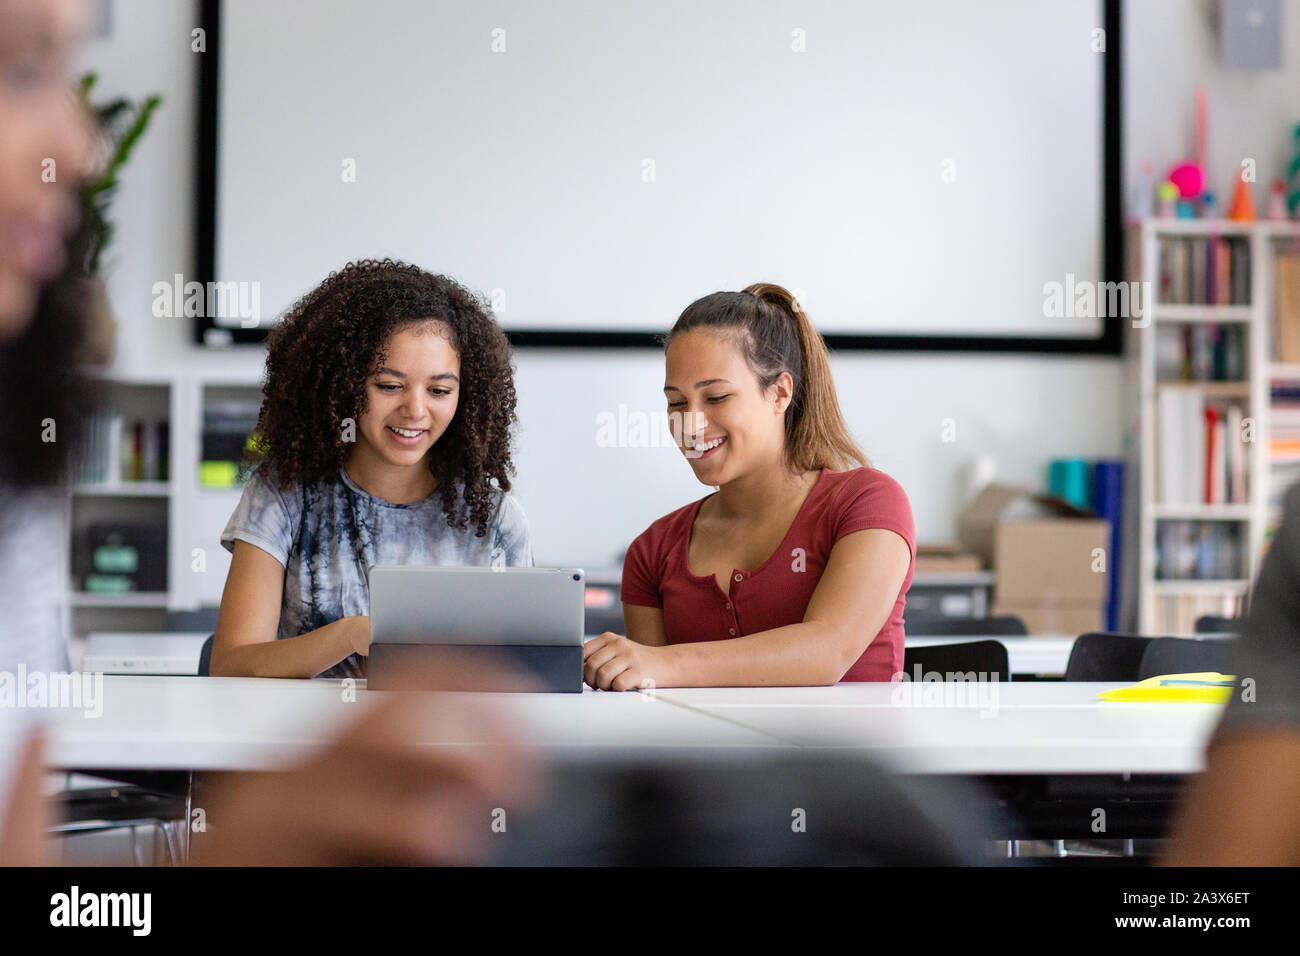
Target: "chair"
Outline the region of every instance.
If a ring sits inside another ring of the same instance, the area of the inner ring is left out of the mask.
[[[175,827],[184,827],[188,819],[188,806],[184,795],[151,790],[135,784],[124,783],[116,786],[74,788],[63,791],[52,798],[61,822],[47,828],[47,834],[69,835],[125,829],[130,832],[132,854],[137,865],[144,866],[136,838],[139,827],[155,828],[161,835],[168,863],[174,866],[184,859],[185,853],[181,835]]]
[[[143,865],[136,837],[138,827],[153,827],[162,835],[167,859],[171,865],[176,865],[188,855],[188,848],[175,826],[187,826],[190,813],[186,795],[154,790],[134,782],[122,781],[118,785],[65,790],[54,797],[62,822],[47,829],[49,833],[67,835],[125,829],[130,831],[132,853],[138,865]],[[215,635],[210,635],[202,646],[196,671],[198,676],[210,676],[210,663]]]
[[[192,611],[168,611],[166,615],[165,631],[173,632],[191,632],[214,631],[217,624],[219,607],[203,607]]]
[[[907,618],[905,622],[905,631],[908,636],[922,637],[939,636],[1026,636],[1028,632],[1026,625],[1019,617],[1008,615],[979,618],[940,617],[925,617]]]
[[[1241,618],[1231,618],[1209,615],[1202,615],[1195,621],[1195,634],[1240,634],[1242,623]]]
[[[1123,683],[1132,683],[1158,674],[1222,669],[1195,655],[1206,653],[1205,645],[1220,645],[1211,648],[1209,653],[1226,649],[1221,641],[1205,641],[1115,633],[1095,632],[1082,635],[1075,641],[1067,664],[1065,680]],[[1067,856],[1064,840],[1056,840],[1058,856]],[[1125,857],[1132,857],[1133,841],[1126,841]],[[1189,651],[1183,645],[1198,645]]]
[[[586,607],[584,615],[584,634],[589,635],[596,635],[609,631],[620,634],[627,634],[621,604],[610,608]]]
[[[917,674],[940,673],[948,680],[959,680],[968,674],[974,674],[977,682],[1010,680],[1010,669],[1007,648],[997,640],[978,641],[950,644],[906,647],[904,654],[904,671],[915,679]]]
[[[210,676],[210,666],[215,635],[214,633],[207,638],[201,648],[197,669],[197,676]]]
[[[1139,669],[1138,680],[1166,674],[1206,672],[1230,673],[1233,644],[1232,639],[1205,639],[1163,637],[1152,640],[1143,655]]]
[[[1134,682],[1138,680],[1144,653],[1153,639],[1145,636],[1118,633],[1092,632],[1079,636],[1072,647],[1065,673],[1065,681],[1118,682]]]
[[[191,611],[168,611],[166,617],[166,630],[192,632],[215,631],[219,613],[219,607],[204,607]],[[210,635],[202,645],[197,672],[197,676],[210,676],[210,664],[214,635]]]

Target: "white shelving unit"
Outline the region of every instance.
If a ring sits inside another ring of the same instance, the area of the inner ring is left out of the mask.
[[[199,486],[200,442],[205,389],[219,394],[242,393],[252,397],[260,394],[261,378],[189,374],[137,375],[90,370],[105,389],[107,405],[135,412],[148,407],[152,416],[169,421],[168,481],[109,481],[75,484],[69,489],[67,523],[73,537],[89,522],[83,516],[91,513],[96,520],[139,517],[160,502],[159,513],[165,516],[167,549],[166,590],[117,594],[79,592],[69,566],[70,629],[74,636],[100,631],[163,630],[167,612],[194,610],[218,603],[230,560],[217,537],[241,495],[241,488],[206,488]],[[203,549],[202,562],[195,562],[195,548]],[[195,563],[206,564],[206,571],[194,571]]]
[[[1146,327],[1129,327],[1137,368],[1138,409],[1136,450],[1139,476],[1138,565],[1138,625],[1143,633],[1171,633],[1160,613],[1160,598],[1171,596],[1245,598],[1256,575],[1265,546],[1268,521],[1268,446],[1271,379],[1289,368],[1270,362],[1274,296],[1274,258],[1277,242],[1300,239],[1300,222],[1238,222],[1222,220],[1151,219],[1143,221],[1131,234],[1137,259],[1135,273],[1154,294],[1147,302]],[[1156,478],[1159,449],[1157,407],[1159,390],[1166,387],[1194,389],[1209,397],[1239,400],[1255,425],[1255,440],[1247,447],[1247,502],[1239,504],[1171,504],[1159,502]],[[1160,304],[1160,239],[1194,236],[1240,238],[1248,242],[1250,259],[1250,305]],[[1224,580],[1157,580],[1157,522],[1174,520],[1228,522],[1242,527],[1242,565],[1247,577]],[[1203,321],[1245,329],[1245,379],[1238,381],[1158,382],[1156,364],[1157,339],[1160,329]],[[1300,369],[1292,366],[1296,378],[1300,380]]]
[[[81,496],[160,497],[169,497],[173,492],[173,484],[169,481],[111,481],[109,482],[89,482],[76,485],[72,488],[72,494]]]

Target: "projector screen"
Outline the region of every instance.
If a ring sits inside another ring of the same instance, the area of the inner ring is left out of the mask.
[[[208,342],[230,341],[223,329],[264,328],[333,270],[356,258],[393,257],[453,276],[490,299],[501,325],[514,332],[663,332],[690,301],[710,292],[770,280],[794,289],[824,335],[985,338],[1100,341],[1105,321],[1092,315],[1050,316],[1045,306],[1045,284],[1104,280],[1104,106],[1103,4],[1095,0],[802,0],[793,3],[743,0],[459,0],[209,0],[209,12],[219,12],[211,279],[257,286],[256,311],[205,320]]]

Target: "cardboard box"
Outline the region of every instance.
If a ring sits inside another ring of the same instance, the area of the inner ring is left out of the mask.
[[[983,570],[984,562],[979,556],[961,551],[952,543],[922,543],[917,545],[915,561],[914,573],[942,573],[975,572]]]
[[[1017,486],[994,484],[985,487],[958,517],[958,538],[964,549],[985,559],[996,573],[993,613],[1019,615],[1033,634],[1076,634],[1103,629],[1108,595],[1110,523],[1053,496],[1033,494]]]
[[[1092,603],[1075,604],[1071,603],[1002,603],[995,600],[990,613],[994,615],[1014,615],[1023,621],[1031,635],[1077,635],[1105,630],[1104,606]]]

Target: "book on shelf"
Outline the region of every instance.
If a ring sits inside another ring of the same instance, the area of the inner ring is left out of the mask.
[[[1165,324],[1157,328],[1155,361],[1157,381],[1166,382],[1241,382],[1247,377],[1247,330],[1239,324],[1197,323]]]
[[[247,399],[232,399],[207,402],[204,407],[200,451],[200,485],[207,487],[224,487],[237,485],[238,479],[238,465],[243,460],[250,436],[256,429],[260,412],[261,401],[260,397]]]
[[[1206,484],[1206,502],[1225,502],[1225,468],[1226,456],[1224,452],[1226,437],[1226,423],[1221,417],[1215,405],[1207,403],[1205,407],[1207,444],[1205,485]]]
[[[1300,363],[1300,253],[1284,252],[1277,255],[1275,262],[1275,278],[1276,282],[1273,338],[1275,359],[1283,363]]]
[[[1195,389],[1169,386],[1159,389],[1157,400],[1157,501],[1162,504],[1185,505],[1214,504],[1246,504],[1249,500],[1247,450],[1241,438],[1244,411],[1238,402],[1213,397]]]
[[[166,421],[138,419],[127,420],[119,413],[101,410],[92,414],[86,424],[77,458],[75,479],[78,484],[114,484],[137,481],[167,481],[169,477],[169,427]]]
[[[1161,595],[1155,599],[1154,609],[1156,619],[1153,626],[1155,633],[1170,635],[1188,635],[1196,633],[1196,623],[1199,618],[1206,615],[1231,619],[1240,618],[1244,612],[1244,594]]]
[[[1191,305],[1244,306],[1250,303],[1251,260],[1249,240],[1244,237],[1211,236],[1163,236],[1158,239],[1159,265],[1159,303],[1167,305]]]
[[[1300,380],[1275,379],[1271,384],[1270,422],[1268,441],[1269,472],[1268,507],[1270,528],[1275,526],[1280,517],[1284,497],[1290,487],[1300,480]]]
[[[1162,519],[1157,527],[1156,542],[1157,547],[1156,580],[1163,581],[1233,580],[1244,576],[1243,546],[1244,542],[1243,526],[1236,522]]]

